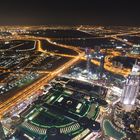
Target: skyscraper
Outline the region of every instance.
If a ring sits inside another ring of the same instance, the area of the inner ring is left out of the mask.
[[[120,100],[125,111],[130,111],[134,109],[135,109],[135,107],[136,99],[139,93],[140,81],[140,66],[136,63],[138,62],[136,62],[132,69],[132,72],[131,73],[126,80],[123,91],[121,98],[121,100]]]
[[[99,78],[102,78],[104,70],[104,66],[105,56],[103,53],[100,60],[99,73]]]
[[[88,77],[89,79],[91,71],[90,64],[91,66],[91,61],[92,57],[91,50],[90,48],[86,48],[86,53],[87,61],[87,65],[86,68]]]

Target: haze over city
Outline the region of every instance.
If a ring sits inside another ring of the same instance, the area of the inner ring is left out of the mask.
[[[83,1],[79,0],[56,0],[29,0],[15,0],[9,1],[5,0],[0,3],[0,140],[140,140],[140,17],[139,6],[137,2],[125,0],[121,1],[115,0],[87,0]]]
[[[41,1],[35,0],[14,0],[10,1],[6,0],[0,3],[0,25],[48,25],[46,24],[53,25],[66,25],[85,24],[96,25],[94,24],[105,25],[131,25],[135,26],[136,25],[140,25],[139,12],[139,5],[138,1],[120,0],[50,0],[39,0]]]

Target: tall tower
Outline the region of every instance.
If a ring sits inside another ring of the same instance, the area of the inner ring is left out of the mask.
[[[1,123],[0,121],[0,140],[5,140],[5,136],[2,124]]]
[[[87,62],[86,69],[88,76],[89,79],[91,72],[90,64],[91,66],[91,61],[92,57],[91,50],[90,48],[86,48],[85,52],[86,50],[86,54]]]
[[[135,105],[136,99],[139,93],[140,81],[140,66],[136,63],[138,62],[136,62],[133,67],[132,70],[131,74],[130,74],[126,80],[123,91],[120,102],[121,102],[122,106],[123,106],[124,110],[129,112],[134,109],[135,109]]]
[[[105,58],[105,54],[102,54],[100,61],[99,72],[99,78],[102,78],[104,70],[104,64]]]

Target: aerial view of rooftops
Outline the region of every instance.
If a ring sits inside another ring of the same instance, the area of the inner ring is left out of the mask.
[[[116,26],[90,26],[80,25],[78,26],[1,26],[0,29],[0,139],[3,140],[140,140],[140,44],[140,27]]]
[[[8,0],[0,0],[0,140],[140,140],[140,0]]]

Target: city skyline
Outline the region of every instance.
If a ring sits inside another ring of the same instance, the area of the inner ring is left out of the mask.
[[[2,0],[0,3],[0,140],[127,140],[139,140],[140,136],[140,44],[140,20],[139,3],[135,1],[121,0],[27,0]]]

